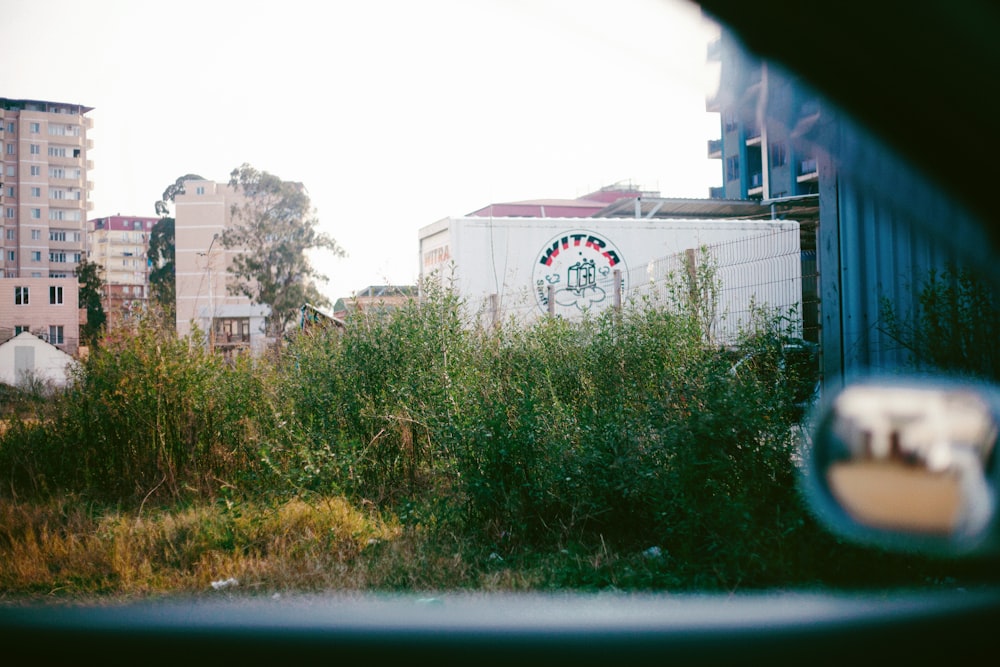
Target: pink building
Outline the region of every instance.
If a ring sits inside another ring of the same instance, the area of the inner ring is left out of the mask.
[[[112,328],[123,319],[127,319],[130,314],[144,309],[149,299],[149,265],[148,256],[149,238],[153,227],[159,219],[154,217],[114,215],[89,221],[88,240],[88,254],[90,261],[99,265],[103,268],[102,305],[107,316],[108,327]]]
[[[86,214],[93,208],[88,196],[92,187],[87,175],[93,166],[88,157],[93,141],[87,137],[93,121],[86,115],[93,108],[73,103],[0,97],[0,272],[0,344],[24,330],[30,330],[65,351],[75,351],[79,342],[79,320],[76,308],[78,298],[75,271],[86,252]]]
[[[81,314],[78,304],[79,286],[76,277],[58,279],[48,278],[8,278],[0,280],[0,320],[3,330],[2,342],[26,331],[30,332],[68,354],[74,355],[79,347],[79,329]]]
[[[205,333],[210,348],[227,354],[246,352],[260,353],[270,341],[265,334],[265,319],[269,312],[269,307],[252,303],[248,297],[229,293],[227,286],[229,279],[228,268],[240,250],[235,248],[225,248],[220,240],[225,230],[233,224],[233,207],[244,201],[242,194],[232,189],[228,184],[202,180],[185,181],[185,193],[175,197],[176,328],[179,336],[187,336],[196,328]]]

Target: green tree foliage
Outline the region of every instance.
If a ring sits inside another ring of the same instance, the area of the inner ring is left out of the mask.
[[[148,254],[151,265],[149,280],[152,298],[158,305],[166,322],[174,321],[176,309],[175,254],[175,220],[171,217],[162,217],[153,227],[150,234]]]
[[[87,345],[94,345],[98,340],[106,322],[106,317],[101,300],[102,288],[103,283],[101,266],[83,258],[74,271],[79,283],[79,306],[87,310],[87,322],[81,328],[81,342]]]
[[[156,215],[163,217],[169,217],[169,205],[174,202],[176,196],[185,194],[185,182],[189,180],[206,180],[202,177],[195,174],[187,174],[176,179],[174,183],[168,186],[164,191],[161,200],[155,202],[155,207]]]
[[[147,497],[212,496],[221,486],[238,484],[241,475],[255,475],[254,446],[265,431],[273,432],[267,413],[266,374],[252,369],[250,358],[239,358],[228,362],[199,344],[198,333],[190,340],[181,340],[150,318],[140,318],[132,328],[115,328],[75,369],[74,382],[44,407],[43,418],[20,423],[7,441],[0,438],[0,463],[6,483],[35,491],[79,491],[115,502],[136,502]]]
[[[155,202],[156,214],[162,218],[154,225],[150,235],[148,255],[151,265],[149,279],[152,298],[159,307],[166,322],[174,322],[176,303],[175,266],[175,219],[169,215],[169,204],[174,202],[177,195],[185,194],[185,182],[189,180],[204,180],[200,175],[188,174],[180,177],[165,189],[161,200]]]
[[[239,250],[229,269],[232,279],[228,287],[230,293],[246,295],[254,303],[270,307],[269,328],[271,333],[280,336],[305,302],[328,306],[328,300],[320,294],[315,284],[315,280],[326,280],[310,263],[305,251],[319,249],[331,251],[335,256],[343,256],[344,252],[333,238],[317,230],[318,221],[305,188],[301,183],[283,181],[278,177],[245,164],[231,172],[230,186],[243,196],[243,201],[233,206],[233,225],[223,233],[222,242],[226,248]]]

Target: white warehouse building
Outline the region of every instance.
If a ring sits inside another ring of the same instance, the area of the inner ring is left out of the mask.
[[[421,282],[431,277],[453,287],[477,314],[489,318],[514,318],[524,322],[547,313],[576,318],[586,311],[597,312],[667,288],[666,284],[689,266],[685,261],[701,261],[706,253],[716,268],[719,291],[716,316],[724,325],[719,332],[734,332],[747,320],[751,304],[787,311],[799,309],[802,298],[799,222],[784,220],[706,220],[643,218],[594,218],[476,217],[446,218],[419,229]]]

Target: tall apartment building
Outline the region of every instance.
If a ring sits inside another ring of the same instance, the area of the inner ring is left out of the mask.
[[[819,190],[819,173],[816,152],[802,137],[819,121],[820,107],[817,98],[789,77],[770,70],[767,64],[747,56],[726,30],[712,46],[708,53],[710,61],[720,62],[720,81],[718,93],[707,100],[706,110],[720,113],[721,137],[708,141],[708,158],[721,159],[723,186],[711,189],[712,198],[737,199],[778,200],[807,195],[817,195]],[[771,110],[781,109],[781,113],[759,113],[764,108]],[[786,122],[789,116],[796,120],[793,126]]]
[[[73,271],[86,253],[86,214],[90,209],[88,171],[93,166],[86,157],[93,144],[86,138],[93,121],[85,115],[93,109],[78,104],[0,97],[0,146],[2,150],[2,177],[0,181],[0,209],[2,216],[0,271],[0,340],[26,328],[70,353],[76,352],[79,341],[79,313],[68,309],[76,307],[78,285]]]
[[[957,258],[945,245],[916,232],[915,219],[937,210],[942,224],[960,230],[968,221],[960,211],[952,210],[933,188],[920,186],[924,177],[883,145],[881,141],[785,69],[765,62],[747,51],[731,33],[724,29],[719,40],[709,48],[708,58],[720,64],[719,90],[707,100],[706,109],[720,114],[720,138],[708,142],[709,157],[719,158],[723,185],[711,191],[712,198],[757,200],[771,216],[800,220],[802,233],[803,322],[807,340],[818,342],[824,390],[836,388],[852,376],[873,372],[913,371],[911,352],[885,330],[884,310],[888,306],[910,326],[917,326],[923,283],[933,273],[954,268]],[[879,191],[905,188],[909,203],[901,206],[899,197],[883,200]],[[802,58],[815,58],[815,54],[804,48]],[[812,285],[805,281],[808,274],[815,275]]]
[[[203,180],[185,181],[185,193],[177,195],[174,201],[175,215],[176,330],[179,336],[189,335],[195,327],[206,335],[209,347],[226,355],[244,351],[261,352],[266,346],[265,319],[269,312],[268,307],[254,304],[246,296],[228,294],[228,268],[238,251],[224,248],[221,241],[222,232],[232,223],[232,206],[242,201],[242,195],[226,184]]]
[[[103,270],[102,305],[107,316],[107,326],[111,328],[134,313],[143,311],[148,303],[150,266],[148,257],[149,241],[153,226],[160,220],[155,217],[127,216],[115,215],[88,221],[88,256],[90,261],[101,266]]]

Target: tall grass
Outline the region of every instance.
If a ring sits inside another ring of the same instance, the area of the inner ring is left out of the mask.
[[[345,329],[299,331],[275,357],[226,359],[208,352],[198,334],[182,341],[151,323],[102,343],[81,367],[73,385],[27,417],[15,411],[0,439],[0,586],[19,591],[71,587],[96,592],[203,590],[212,577],[233,577],[258,589],[301,588],[719,588],[781,586],[926,577],[926,564],[873,554],[838,544],[814,525],[795,489],[794,438],[800,369],[780,362],[787,314],[761,312],[736,349],[713,346],[700,290],[682,289],[667,303],[646,303],[573,321],[547,317],[529,325],[477,326],[459,296],[445,289],[429,289],[425,298],[390,312],[369,311],[350,320]]]

